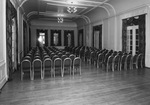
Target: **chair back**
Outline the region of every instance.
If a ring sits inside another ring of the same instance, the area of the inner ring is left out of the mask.
[[[56,58],[54,61],[54,68],[62,68],[62,59],[60,58]]]
[[[139,54],[138,57],[138,66],[139,68],[143,68],[143,54]]]
[[[73,62],[73,66],[77,67],[80,66],[81,66],[81,61],[80,57],[76,57]]]
[[[68,57],[71,59],[72,63],[75,58],[75,56],[76,55],[72,54]]]
[[[102,63],[104,59],[104,54],[102,53],[101,52],[98,56],[98,62]]]
[[[36,71],[42,71],[42,61],[39,59],[34,59],[32,65],[33,63],[33,70]]]
[[[21,66],[21,71],[23,72],[27,71],[31,71],[31,64],[30,60],[26,59],[24,59],[23,61],[22,59]]]
[[[51,70],[52,68],[52,60],[50,58],[46,58],[43,62],[43,70]]]
[[[52,62],[53,61],[57,58],[59,58],[58,55],[54,55],[52,58]]]
[[[61,60],[62,58],[62,63],[66,57],[67,59],[67,55],[62,55]]]
[[[71,59],[69,58],[65,58],[63,62],[63,67],[71,67],[72,63]]]

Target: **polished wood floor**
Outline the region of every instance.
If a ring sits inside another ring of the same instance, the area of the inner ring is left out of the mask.
[[[125,71],[105,72],[105,71],[86,64],[83,64],[82,69],[82,75],[76,74],[74,77],[67,74],[63,77],[57,76],[54,78],[47,77],[43,80],[37,77],[34,81],[30,81],[28,77],[27,77],[22,81],[20,81],[20,77],[19,73],[15,73],[13,81],[7,83],[2,90],[2,92],[0,95],[0,105],[150,105],[150,69],[144,69]]]

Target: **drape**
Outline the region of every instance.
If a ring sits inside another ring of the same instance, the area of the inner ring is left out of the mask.
[[[27,45],[29,44],[25,44],[28,42],[27,35],[27,25],[25,21],[23,21],[23,43],[24,53],[24,57],[26,55],[28,51],[27,52],[28,46]]]
[[[7,67],[9,71],[8,73],[10,74],[8,74],[9,76],[8,80],[11,80],[12,78],[13,67],[12,66],[12,19],[15,18],[16,18],[16,22],[17,20],[17,12],[13,5],[11,4],[10,0],[7,0],[6,3],[6,47],[7,45],[6,51],[7,55],[6,53],[7,57]],[[18,31],[17,25],[16,27],[16,33],[18,33],[17,31]],[[18,53],[18,49],[17,47],[17,51]],[[18,38],[18,36],[15,37]],[[17,35],[19,34],[15,34]],[[16,41],[18,41],[17,39]]]
[[[74,31],[72,30],[64,30],[64,46],[74,46]]]
[[[37,29],[36,34],[37,34],[36,37],[36,46],[38,46],[39,48],[40,45],[38,40],[40,31],[40,29]]]
[[[61,30],[51,30],[51,46],[61,46]],[[58,40],[57,38],[58,42],[57,45],[55,45],[54,40],[54,35],[55,35],[58,34]]]
[[[31,28],[29,26],[29,50],[31,50]]]
[[[145,14],[142,14],[142,15],[131,17],[127,19],[123,19],[122,22],[123,23],[122,26],[122,51],[125,52],[127,51],[126,47],[127,45],[126,40],[127,42],[127,28],[128,26],[139,25],[139,46],[138,53],[142,53],[144,56],[144,62],[145,60],[145,45],[146,47],[145,38]]]
[[[45,36],[45,46],[48,46],[48,30],[44,30]]]
[[[84,32],[83,34],[83,29],[79,29],[81,30],[78,30],[78,46],[83,46],[83,36]]]

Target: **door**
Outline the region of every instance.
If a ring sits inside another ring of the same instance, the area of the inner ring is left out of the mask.
[[[131,53],[133,56],[138,53],[139,49],[139,26],[137,25],[133,26],[128,26],[127,29],[127,44],[126,48],[127,46],[126,50],[127,48],[127,53]]]
[[[102,49],[102,25],[96,25],[98,26],[94,26],[93,29],[93,41],[92,39],[93,47],[94,47],[98,49]]]

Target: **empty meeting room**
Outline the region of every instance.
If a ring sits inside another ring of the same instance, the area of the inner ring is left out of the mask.
[[[0,20],[0,46],[0,105],[150,105],[150,27],[150,0],[2,0],[0,4],[0,11],[1,15]]]

